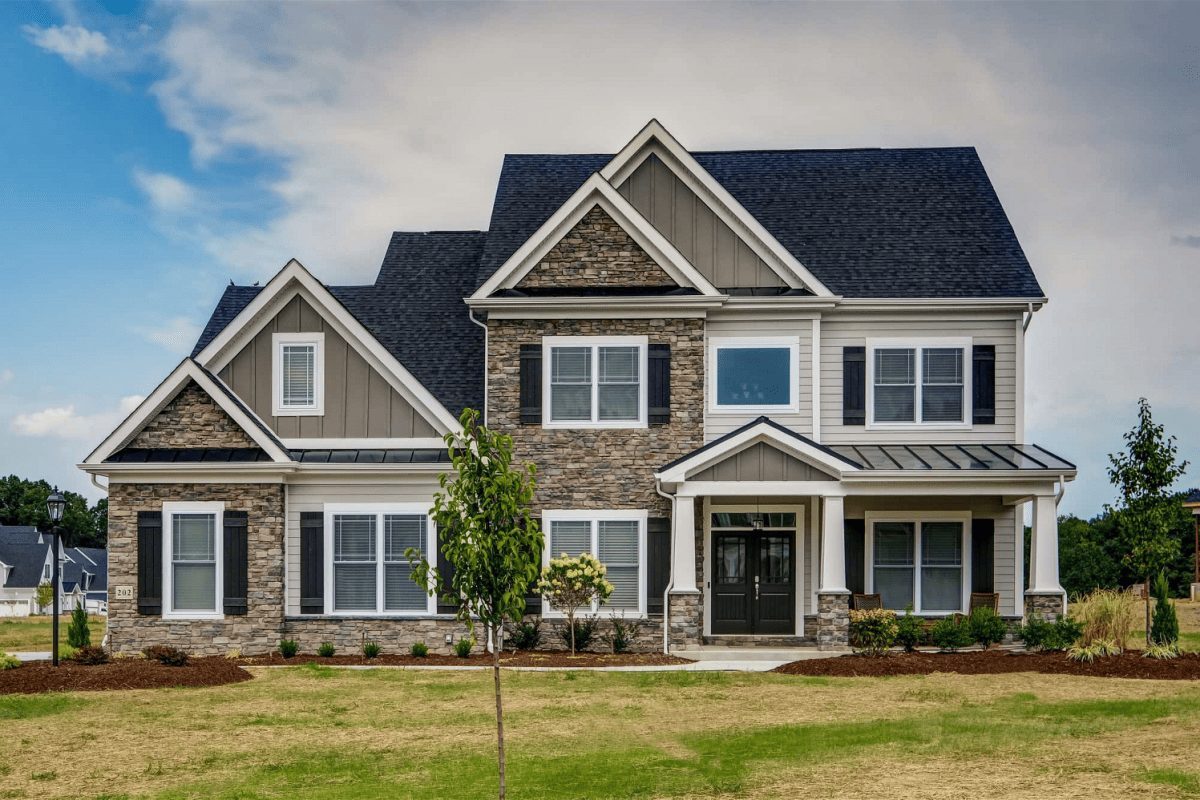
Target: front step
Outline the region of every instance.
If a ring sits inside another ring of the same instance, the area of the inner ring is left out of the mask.
[[[817,644],[815,638],[805,636],[765,635],[736,635],[725,634],[717,635],[703,636],[704,645],[735,648],[772,648],[813,647]]]
[[[694,661],[715,662],[774,662],[785,663],[822,653],[812,645],[804,647],[728,647],[709,645],[702,645],[684,648],[673,648],[671,654]]]

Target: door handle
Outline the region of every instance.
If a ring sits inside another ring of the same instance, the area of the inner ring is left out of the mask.
[[[756,575],[754,580],[755,592],[755,598],[757,601],[760,597],[760,578]]]

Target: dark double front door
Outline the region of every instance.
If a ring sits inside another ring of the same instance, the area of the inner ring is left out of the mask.
[[[711,586],[712,634],[793,634],[795,629],[795,536],[793,532],[764,531],[752,533],[730,532],[713,532],[713,541]]]

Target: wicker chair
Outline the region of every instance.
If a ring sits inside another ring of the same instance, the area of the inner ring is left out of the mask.
[[[972,612],[977,608],[988,608],[999,614],[999,593],[971,593],[969,603],[968,612]]]
[[[852,610],[870,610],[882,608],[882,600],[880,594],[864,594],[856,593],[852,595]]]

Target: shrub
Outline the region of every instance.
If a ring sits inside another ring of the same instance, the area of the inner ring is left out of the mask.
[[[563,625],[558,630],[560,636],[569,649],[573,652],[586,650],[594,636],[597,625],[596,617],[585,617]]]
[[[627,653],[643,627],[643,623],[635,620],[627,621],[615,615],[611,618],[612,630],[609,639],[613,653]]]
[[[454,644],[454,650],[456,655],[461,658],[468,658],[474,648],[475,644],[474,639],[469,637],[462,637]]]
[[[428,647],[424,642],[418,641],[411,644],[410,652],[413,657],[420,658],[424,658],[428,656]]]
[[[857,652],[872,656],[884,655],[895,643],[898,631],[895,613],[887,609],[850,610],[849,637],[850,643]]]
[[[979,644],[985,649],[1002,641],[1007,632],[1007,627],[1003,619],[991,608],[981,607],[973,610],[968,618],[968,625],[973,641]]]
[[[1173,644],[1168,645],[1153,643],[1142,652],[1144,657],[1163,660],[1176,659],[1179,655],[1179,649]]]
[[[896,643],[902,646],[906,652],[914,652],[916,648],[926,640],[926,632],[924,620],[914,615],[911,603],[906,609],[904,616],[897,618],[897,626]]]
[[[109,662],[109,653],[102,647],[85,645],[78,648],[75,652],[73,659],[75,662],[83,665],[101,665]]]
[[[287,639],[279,641],[278,649],[283,658],[288,659],[292,658],[298,654],[298,644],[295,640]]]
[[[239,648],[232,648],[225,653],[225,658],[231,660],[238,660],[243,656]]]
[[[1020,628],[1019,635],[1024,642],[1028,650],[1062,651],[1071,648],[1082,636],[1082,625],[1078,621],[1068,617],[1062,617],[1052,624],[1039,617],[1031,617],[1027,623]]]
[[[368,659],[372,659],[378,657],[381,652],[381,647],[377,642],[369,640],[363,641],[362,650],[363,656]]]
[[[0,653],[0,671],[14,669],[20,666],[22,662],[14,656],[4,653]]]
[[[514,624],[511,628],[509,637],[514,648],[520,650],[535,650],[541,640],[540,618],[534,617],[527,621],[523,620]]]
[[[551,559],[548,565],[544,567],[537,585],[537,591],[566,616],[568,635],[577,630],[575,614],[579,608],[604,603],[612,594],[613,586],[606,578],[606,567],[592,553],[585,553],[573,558],[563,553],[560,557]],[[586,646],[573,637],[567,641],[572,654]]]
[[[1156,579],[1153,586],[1156,603],[1153,615],[1150,637],[1151,645],[1169,646],[1173,645],[1179,640],[1179,624],[1175,608],[1169,598],[1169,588],[1167,580],[1164,574],[1160,573]]]
[[[187,664],[188,660],[188,655],[183,651],[174,647],[163,645],[154,645],[143,650],[143,655],[148,659],[157,661],[162,664],[170,666],[183,666]]]
[[[1067,649],[1067,658],[1072,661],[1083,663],[1092,663],[1099,657],[1104,655],[1099,645],[1095,644],[1091,645],[1077,644]]]
[[[1138,600],[1131,592],[1108,589],[1098,589],[1089,594],[1076,600],[1072,605],[1071,616],[1081,624],[1081,645],[1088,646],[1100,641],[1114,642],[1122,650],[1135,623]]]
[[[327,658],[334,656],[336,651],[335,646],[330,642],[323,642],[319,645],[317,653],[320,657]]]
[[[78,649],[90,645],[90,631],[88,625],[88,618],[86,610],[83,606],[76,606],[72,612],[67,634],[68,642],[71,647]]]
[[[974,638],[965,617],[958,615],[951,615],[938,620],[931,628],[931,638],[934,645],[944,652],[953,652],[974,642]]]

